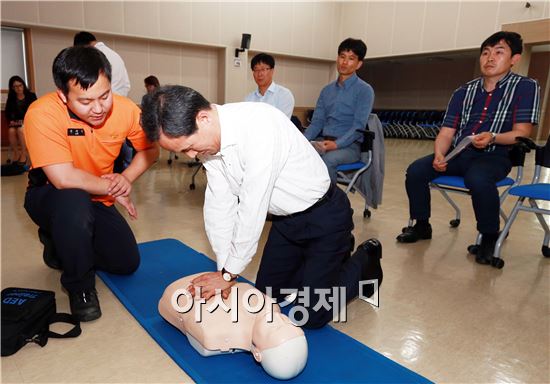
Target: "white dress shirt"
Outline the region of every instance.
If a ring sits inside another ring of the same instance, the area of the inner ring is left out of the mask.
[[[267,212],[277,215],[287,215],[303,211],[317,202],[328,191],[330,180],[325,164],[312,146],[283,113],[268,104],[245,102],[216,106],[221,128],[221,149],[217,154],[204,159],[208,182],[205,196],[204,215],[206,232],[217,259],[218,270],[224,267],[230,272],[236,274],[242,272],[255,254]]]
[[[93,46],[104,53],[111,65],[111,87],[113,92],[120,95],[127,97],[130,90],[130,82],[128,74],[123,60],[120,55],[108,47],[102,42],[98,42]]]
[[[258,89],[248,94],[244,101],[255,102],[263,102],[271,105],[282,111],[290,119],[293,112],[295,101],[292,92],[288,89],[273,82],[271,84],[262,96]]]

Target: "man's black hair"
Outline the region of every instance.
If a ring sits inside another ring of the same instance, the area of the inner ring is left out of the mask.
[[[88,46],[74,46],[63,49],[56,57],[53,62],[52,71],[54,82],[57,88],[67,95],[69,90],[69,82],[74,80],[81,88],[85,90],[94,85],[101,74],[104,74],[111,82],[111,66],[108,60],[104,54],[96,48]]]
[[[90,43],[97,40],[95,36],[94,35],[90,33],[85,31],[82,31],[74,35],[73,45],[78,46],[83,46],[90,45]]]
[[[251,61],[251,69],[254,70],[254,68],[257,64],[262,63],[263,63],[270,67],[270,68],[274,68],[275,66],[275,62],[274,57],[270,55],[265,53],[260,53],[256,55],[255,55]]]
[[[153,75],[150,75],[144,79],[144,84],[147,85],[151,85],[157,88],[160,87],[160,83],[157,77]]]
[[[210,102],[203,97],[200,93],[188,87],[171,85],[161,87],[150,94],[145,95],[142,102],[142,106],[141,125],[148,139],[152,142],[158,141],[161,129],[163,134],[169,137],[175,138],[183,136],[189,136],[196,132],[197,128],[196,123],[196,117],[201,110],[207,110],[211,109]]]
[[[495,33],[486,39],[481,45],[480,50],[480,55],[486,47],[493,47],[498,44],[503,39],[510,48],[512,52],[512,56],[516,54],[521,54],[523,49],[523,43],[521,35],[517,33],[513,32],[504,31],[500,31]]]
[[[363,41],[359,39],[348,38],[341,42],[338,48],[338,55],[345,51],[352,51],[359,59],[359,61],[363,61],[366,55],[367,51],[367,46]]]

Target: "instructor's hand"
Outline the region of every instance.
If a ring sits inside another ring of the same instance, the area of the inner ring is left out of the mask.
[[[215,295],[218,288],[221,292],[223,299],[227,299],[229,295],[231,288],[235,283],[236,281],[228,282],[223,279],[220,271],[217,272],[211,272],[203,274],[191,281],[191,285],[188,289],[191,295],[195,296],[195,287],[201,287],[201,297],[207,300]]]
[[[129,196],[128,197],[124,196],[119,196],[115,198],[115,201],[124,207],[127,211],[131,219],[137,219],[137,211],[134,205]]]
[[[132,185],[130,181],[123,175],[118,173],[113,173],[111,174],[106,174],[101,176],[101,178],[107,179],[110,181],[110,185],[108,189],[109,195],[114,197],[125,196],[129,196],[132,189]]]

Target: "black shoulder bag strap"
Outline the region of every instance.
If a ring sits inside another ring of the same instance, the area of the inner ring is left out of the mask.
[[[48,337],[57,338],[73,338],[79,336],[81,333],[80,321],[70,314],[66,313],[57,313],[52,316],[50,321],[50,325],[54,323],[61,322],[72,324],[75,326],[72,329],[65,333],[61,334],[51,331],[48,332]]]

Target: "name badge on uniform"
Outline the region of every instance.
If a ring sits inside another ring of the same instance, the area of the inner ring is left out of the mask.
[[[68,128],[67,131],[68,136],[84,136],[85,134],[85,130],[80,128]]]

